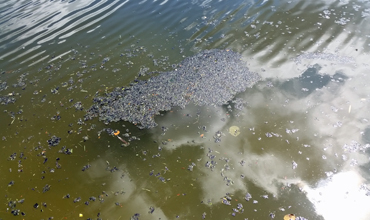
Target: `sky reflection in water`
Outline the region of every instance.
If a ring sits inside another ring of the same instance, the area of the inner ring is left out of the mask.
[[[368,101],[352,89],[358,82],[350,77],[345,70],[348,65],[340,63],[333,66],[328,70],[317,65],[309,68],[299,77],[287,80],[283,83],[279,80],[267,79],[245,93],[243,99],[247,101],[247,108],[241,112],[237,110],[231,111],[224,107],[216,108],[208,107],[194,107],[167,114],[159,120],[159,127],[164,126],[170,128],[164,136],[154,132],[153,139],[172,139],[167,149],[186,148],[192,140],[204,150],[203,156],[199,156],[197,167],[204,175],[200,178],[203,200],[219,201],[225,194],[247,193],[251,182],[264,189],[272,197],[279,198],[282,194],[281,186],[297,186],[313,205],[318,214],[329,220],[343,218],[367,219],[370,213],[366,210],[366,205],[369,200],[367,185],[368,174],[360,168],[368,163],[368,157],[364,153],[369,146],[363,142],[364,130],[368,127],[367,119],[363,121],[367,116]],[[210,155],[216,156],[217,165],[212,171],[203,164],[210,160]],[[240,127],[241,134],[235,138],[226,131],[233,125]],[[224,131],[220,143],[214,143],[214,136],[217,131]],[[184,127],[193,127],[192,132],[187,131]],[[228,185],[226,180],[232,180],[232,184]],[[196,117],[196,112],[201,112],[200,117]],[[206,124],[207,132],[201,128]],[[296,162],[297,168],[291,166]],[[307,62],[318,63],[314,60]],[[192,124],[198,124],[197,128]]]
[[[82,1],[15,2],[1,3],[8,6],[2,13],[0,28],[4,32],[0,40],[2,79],[9,82],[7,90],[2,91],[1,96],[19,92],[16,103],[2,107],[1,121],[9,124],[2,129],[5,166],[0,167],[1,173],[5,173],[1,187],[5,193],[2,202],[24,198],[26,203],[16,205],[30,217],[75,217],[82,212],[86,218],[101,212],[104,218],[127,219],[139,212],[141,219],[200,219],[205,212],[207,219],[231,219],[237,205],[243,204],[244,213],[236,213],[236,218],[263,219],[274,213],[279,220],[288,212],[311,219],[369,219],[370,213],[365,205],[369,203],[369,111],[369,71],[368,2],[344,1],[309,2],[305,1],[236,1],[231,4],[227,1],[144,1]],[[188,105],[183,109],[174,108],[155,118],[159,126],[149,130],[139,130],[126,123],[113,123],[107,126],[96,120],[80,125],[75,122],[85,113],[72,106],[78,101],[85,109],[92,104],[92,95],[97,91],[109,91],[117,86],[126,86],[136,77],[139,70],[147,68],[151,71],[170,70],[172,65],[205,49],[226,49],[239,52],[251,71],[259,73],[263,80],[235,97],[244,101],[243,110],[236,109],[234,104],[216,107]],[[122,135],[127,128],[141,139],[124,148],[115,136],[103,134],[98,139],[93,123],[100,129],[110,127],[120,130]],[[23,152],[28,156],[27,160],[22,159],[23,172],[17,173],[17,161],[6,161],[13,152]],[[29,72],[25,87],[12,86],[23,72]],[[46,142],[54,134],[61,138],[61,144],[49,149]],[[56,154],[63,145],[74,150],[72,155]],[[46,201],[49,207],[42,212],[32,207],[36,202],[40,204]],[[239,126],[240,134],[234,137],[228,131],[231,126]],[[93,195],[105,201],[82,204]],[[54,158],[60,158],[61,169],[54,169]],[[39,193],[46,183],[52,186],[49,192]],[[44,156],[34,149],[35,145],[46,151]],[[50,120],[53,114],[60,115],[62,120]],[[243,198],[248,192],[253,196],[248,202]],[[73,203],[73,198],[82,197],[82,203]],[[66,193],[71,194],[71,199],[62,199]],[[89,170],[80,171],[88,164]],[[25,112],[11,116],[15,111]],[[60,86],[71,79],[72,83]],[[49,161],[43,163],[45,154]],[[7,186],[13,179],[15,185]],[[150,207],[156,208],[151,214]],[[223,204],[227,200],[231,205]]]

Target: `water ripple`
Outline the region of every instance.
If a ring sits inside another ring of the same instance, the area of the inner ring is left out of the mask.
[[[0,48],[5,50],[0,57],[2,60],[14,54],[19,53],[21,49],[31,46],[32,48],[10,58],[10,62],[22,57],[39,48],[35,44],[42,44],[60,39],[64,39],[69,37],[78,32],[91,27],[109,16],[129,1],[122,1],[116,0],[112,1],[102,0],[104,1],[41,1],[9,1],[2,4],[4,10],[0,12],[1,35],[0,42]]]

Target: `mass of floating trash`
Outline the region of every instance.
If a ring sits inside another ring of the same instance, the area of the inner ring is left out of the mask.
[[[253,86],[261,78],[258,74],[249,70],[245,61],[243,61],[241,55],[230,50],[215,50],[207,50],[186,59],[174,67],[173,71],[163,72],[154,76],[147,80],[136,80],[127,87],[117,88],[104,96],[99,96],[94,98],[94,105],[89,108],[85,117],[86,120],[96,117],[107,123],[112,122],[116,122],[121,120],[130,122],[136,125],[140,128],[152,128],[158,124],[154,121],[154,116],[160,114],[161,111],[167,111],[175,107],[179,107],[183,108],[190,103],[201,106],[204,105],[219,106],[225,104],[232,99],[236,94],[244,91],[249,87]]]

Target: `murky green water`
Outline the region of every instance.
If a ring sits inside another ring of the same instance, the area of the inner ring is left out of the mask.
[[[369,1],[166,1],[4,1],[0,2],[0,80],[6,87],[0,87],[1,109],[1,138],[0,187],[2,194],[0,212],[1,219],[192,219],[283,219],[284,215],[291,213],[309,219],[369,219],[370,186],[369,179],[369,81]],[[155,117],[158,127],[141,130],[126,121],[107,125],[97,119],[86,121],[82,120],[96,93],[102,95],[118,87],[127,87],[141,73],[171,71],[175,64],[206,49],[226,49],[240,53],[250,69],[260,75],[262,80],[236,97],[242,103],[215,107],[190,105],[183,109],[176,107]],[[109,128],[120,131],[119,137],[131,143],[127,147],[117,137],[101,130]],[[61,139],[53,147],[47,143],[54,136]],[[233,125],[239,128],[236,133],[228,131]],[[248,192],[252,197],[247,201],[245,197]]]

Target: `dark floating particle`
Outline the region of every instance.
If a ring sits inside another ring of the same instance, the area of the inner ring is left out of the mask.
[[[16,210],[12,210],[11,213],[15,216],[17,216],[21,213],[19,209],[14,209]]]
[[[43,187],[43,193],[44,193],[50,190],[51,186],[47,184]]]
[[[224,198],[222,198],[221,202],[223,203],[221,204],[230,205],[231,205],[230,200],[228,200],[225,196]]]
[[[274,219],[275,217],[275,213],[270,213],[269,215],[271,219]]]
[[[5,80],[4,82],[0,80],[0,91],[6,90],[8,88],[7,83]]]
[[[36,202],[33,207],[36,208],[40,207],[39,206],[38,202],[37,204]]]
[[[106,123],[115,122],[122,120],[131,122],[141,128],[151,128],[157,125],[154,120],[154,115],[159,115],[161,111],[167,111],[176,106],[183,108],[190,103],[201,106],[205,105],[218,106],[226,104],[238,93],[242,92],[253,85],[260,80],[260,76],[256,73],[249,71],[245,61],[243,61],[241,55],[230,50],[206,50],[194,56],[187,58],[178,65],[177,68],[169,72],[163,72],[146,80],[136,80],[129,85],[131,86],[124,88],[118,88],[102,97],[95,97],[93,101],[96,103],[87,110],[85,117],[85,121],[96,116]]]
[[[54,94],[58,94],[59,90],[59,87],[57,87],[52,89],[51,88],[51,93]]]
[[[60,137],[57,137],[53,135],[47,142],[48,142],[49,146],[56,146],[60,143],[61,139]]]
[[[118,169],[115,165],[113,168],[108,167],[109,169],[108,170],[112,173],[119,170]]]
[[[206,217],[206,212],[203,212],[202,217],[202,219],[205,219]]]
[[[84,166],[83,165],[82,171],[84,171],[90,168],[91,166],[92,165],[88,164]]]
[[[81,110],[82,111],[83,110],[83,106],[81,102],[79,101],[77,102],[72,106],[74,106],[76,110]]]
[[[9,156],[9,160],[15,160],[17,156],[17,153],[14,153]]]
[[[188,170],[191,171],[193,171],[195,165],[196,167],[196,165],[193,161],[192,163],[192,164],[188,166]]]
[[[73,153],[73,149],[67,149],[66,146],[64,146],[57,152],[62,153],[69,155]]]
[[[16,202],[11,200],[11,201],[8,202],[8,206],[12,209],[14,209],[16,206]]]
[[[140,213],[139,215],[139,213],[135,213],[130,219],[131,220],[139,220]]]
[[[61,118],[62,117],[58,114],[53,116],[50,118],[51,121],[60,120]]]
[[[155,210],[156,209],[152,206],[150,206],[149,209],[148,213],[152,214]]]
[[[15,103],[16,100],[13,96],[13,94],[6,96],[0,96],[0,104],[5,105],[6,105],[10,104]]]
[[[220,131],[217,131],[214,136],[213,138],[215,139],[215,143],[217,143],[221,142],[221,136],[224,134]]]

